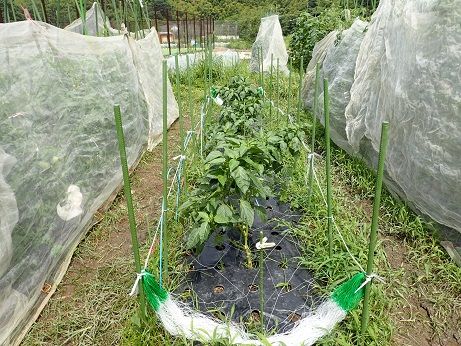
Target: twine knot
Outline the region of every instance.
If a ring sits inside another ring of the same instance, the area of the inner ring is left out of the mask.
[[[374,280],[375,279],[382,283],[386,283],[385,282],[384,278],[380,276],[375,273],[371,273],[370,275],[366,275],[366,280],[356,289],[354,293],[356,293],[359,291]]]
[[[140,281],[145,274],[146,276],[146,272],[147,273],[145,269],[142,269],[140,273],[136,273],[136,278],[132,288],[129,294],[129,296],[133,296],[138,294],[138,290]]]

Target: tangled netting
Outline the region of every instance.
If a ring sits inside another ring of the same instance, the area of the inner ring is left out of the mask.
[[[416,210],[441,224],[461,232],[461,138],[458,134],[461,129],[461,77],[458,64],[461,60],[461,0],[444,1],[412,0],[408,1],[382,0],[369,25],[357,19],[351,28],[337,35],[337,40],[327,37],[316,46],[317,51],[309,65],[304,86],[304,99],[307,106],[312,107],[314,83],[315,63],[320,62],[322,76],[328,79],[331,98],[331,116],[332,136],[336,143],[350,152],[359,155],[372,166],[376,166],[381,124],[384,120],[390,123],[389,147],[385,166],[387,186],[405,200]],[[323,101],[323,92],[319,97],[320,105]]]
[[[92,221],[93,215],[113,193],[122,181],[113,112],[114,103],[121,105],[129,166],[134,165],[147,144],[151,149],[160,140],[162,129],[162,55],[156,32],[142,40],[136,41],[127,36],[93,37],[62,30],[47,24],[33,21],[0,24],[0,105],[0,256],[0,344],[16,343],[49,291],[50,286],[42,292],[45,282],[51,285],[51,291],[57,285],[67,265],[73,250]],[[170,85],[168,88],[169,125],[177,118],[178,110]]]

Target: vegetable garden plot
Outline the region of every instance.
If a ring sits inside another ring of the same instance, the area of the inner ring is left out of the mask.
[[[376,166],[380,123],[385,119],[391,126],[389,152],[386,162],[386,179],[389,189],[397,194],[415,210],[451,230],[444,235],[461,247],[461,165],[460,161],[461,141],[457,134],[461,129],[459,96],[461,92],[459,73],[461,30],[459,25],[461,1],[430,2],[419,0],[403,2],[391,0],[381,1],[366,31],[357,30],[357,22],[352,29],[344,31],[339,44],[326,50],[325,60],[318,60],[314,57],[308,72],[312,76],[317,61],[322,64],[323,74],[341,83],[330,84],[331,102],[339,107],[332,109],[332,126],[336,131],[335,142],[343,148],[361,157],[372,166]],[[305,90],[312,90],[313,82],[311,77],[306,83]],[[306,101],[313,107],[308,95]]]
[[[264,98],[264,93],[241,77],[234,77],[227,86],[212,90],[212,97],[221,108],[217,114],[211,114],[208,95],[202,109],[200,124],[200,145],[187,151],[190,137],[185,138],[181,156],[173,180],[178,186],[177,190],[175,219],[180,218],[183,227],[190,230],[185,234],[187,248],[196,252],[193,262],[197,269],[192,271],[191,287],[195,292],[183,289],[179,292],[192,295],[206,312],[211,305],[220,313],[228,312],[234,317],[258,321],[266,335],[267,327],[280,330],[284,333],[259,337],[246,331],[242,327],[193,310],[164,288],[168,275],[168,244],[165,240],[168,222],[166,218],[168,207],[166,154],[164,154],[164,191],[161,216],[157,228],[160,232],[159,265],[158,280],[149,269],[149,259],[156,242],[155,235],[143,268],[135,251],[138,274],[132,290],[133,295],[140,284],[141,317],[145,297],[165,329],[172,335],[206,343],[223,340],[232,344],[260,345],[268,343],[274,345],[311,345],[334,328],[360,301],[373,277],[371,265],[366,272],[350,252],[351,257],[362,271],[351,276],[334,290],[329,297],[317,300],[313,310],[309,300],[312,283],[306,269],[297,274],[300,267],[289,261],[301,253],[289,244],[287,234],[281,236],[271,219],[269,223],[261,222],[267,210],[282,217],[295,220],[300,216],[287,214],[288,207],[270,198],[277,187],[276,178],[287,172],[283,162],[288,156],[295,160],[308,148],[304,143],[305,129],[286,117],[285,127],[275,133],[266,130],[263,124],[263,114],[272,101]],[[187,200],[179,207],[183,161],[198,148],[202,159],[196,162],[199,176],[187,181],[193,188],[187,195]],[[259,310],[252,310],[257,300],[252,294],[259,275]],[[129,202],[129,182],[126,182],[128,210],[133,219],[134,213]],[[334,222],[331,213],[331,196],[328,200],[328,223]],[[277,296],[274,302],[265,303],[264,296],[266,292],[271,296]],[[273,281],[283,277],[288,271],[290,278],[277,283]],[[370,244],[370,261],[372,262],[375,243]],[[283,294],[285,302],[278,304],[278,297]],[[260,250],[275,247],[266,255]],[[308,297],[299,293],[308,288]],[[270,238],[278,239],[277,243],[271,244]],[[327,167],[329,167],[329,150],[327,150]],[[229,285],[220,284],[219,279],[226,281]],[[258,223],[262,233],[257,235]],[[229,296],[219,299],[227,291]],[[267,267],[268,278],[263,276]],[[215,120],[205,122],[205,117]],[[375,212],[372,219],[378,220]],[[134,222],[131,231],[135,234]],[[206,138],[203,132],[206,125]],[[263,325],[267,317],[267,326]]]
[[[163,58],[155,31],[139,42],[124,36],[105,38],[90,37],[68,32],[40,22],[27,21],[0,25],[1,68],[0,73],[1,104],[0,117],[0,248],[0,344],[16,342],[58,283],[76,245],[91,223],[93,215],[117,189],[121,181],[113,116],[113,104],[120,103],[123,112],[129,165],[133,166],[146,146],[152,149],[158,141],[161,131],[162,77],[158,73]],[[168,125],[176,119],[178,109],[169,85]]]

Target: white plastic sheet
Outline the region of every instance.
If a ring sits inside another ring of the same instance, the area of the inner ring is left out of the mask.
[[[101,37],[87,36],[59,29],[45,23],[26,21],[0,25],[0,185],[0,345],[13,344],[45,296],[40,290],[45,282],[55,285],[60,273],[65,269],[63,262],[70,254],[83,235],[93,215],[103,204],[121,182],[121,174],[113,111],[114,104],[120,104],[126,139],[128,162],[131,167],[148,143],[150,149],[161,139],[162,109],[162,55],[156,32],[152,31],[145,39],[136,41],[127,36]],[[170,85],[168,85],[168,120],[170,124],[178,117],[178,109]]]

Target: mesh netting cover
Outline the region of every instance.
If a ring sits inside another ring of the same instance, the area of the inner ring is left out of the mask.
[[[143,40],[137,41],[125,36],[101,38],[82,35],[59,29],[41,22],[27,21],[0,25],[0,91],[0,241],[0,345],[17,342],[49,294],[42,292],[45,282],[54,289],[64,273],[74,249],[92,222],[93,215],[113,194],[121,182],[121,172],[112,105],[120,103],[126,138],[128,162],[131,167],[140,156],[147,143],[151,149],[160,139],[162,119],[162,80],[161,67],[163,58],[155,30]],[[169,85],[169,125],[175,120],[178,112],[172,91]]]
[[[279,58],[279,67],[281,71],[288,72],[287,66],[288,56],[278,15],[274,15],[261,18],[261,22],[256,39],[252,47],[252,53],[250,63],[250,70],[256,72],[260,71],[261,59],[261,48],[262,50],[263,67],[264,71],[270,71],[271,61],[271,57],[273,54],[273,64],[274,68]]]
[[[63,29],[77,33],[93,36],[105,36],[120,35],[119,30],[112,28],[110,24],[109,20],[105,15],[98,3],[94,2],[91,8],[86,12],[84,21],[80,18],[75,20]]]
[[[345,109],[350,99],[350,89],[354,78],[355,62],[360,46],[360,44],[365,34],[366,22],[356,19],[351,27],[341,33],[334,31],[329,34],[316,45],[313,52],[313,56],[308,67],[303,92],[305,101],[308,105],[313,103],[315,78],[316,63],[318,62],[322,66],[319,77],[319,95],[318,99],[319,109],[319,118],[322,124],[324,124],[323,108],[323,79],[326,78],[329,83],[330,98],[331,138],[339,145],[349,151],[350,149],[345,132],[346,120],[344,115]]]
[[[340,146],[362,156],[369,164],[376,166],[380,137],[381,123],[386,120],[390,122],[390,135],[386,166],[387,186],[408,202],[413,208],[443,225],[461,231],[461,138],[458,134],[461,129],[461,77],[459,67],[461,59],[461,0],[443,1],[412,0],[404,2],[392,0],[383,0],[374,14],[366,32],[358,30],[348,39],[348,30],[342,36],[345,41],[327,51],[322,71],[330,81],[330,91],[332,107],[332,126],[338,136],[334,138]],[[314,79],[310,78],[306,83],[305,90],[313,89]],[[311,62],[309,70],[315,69],[315,62]],[[306,97],[310,108],[313,103]]]

